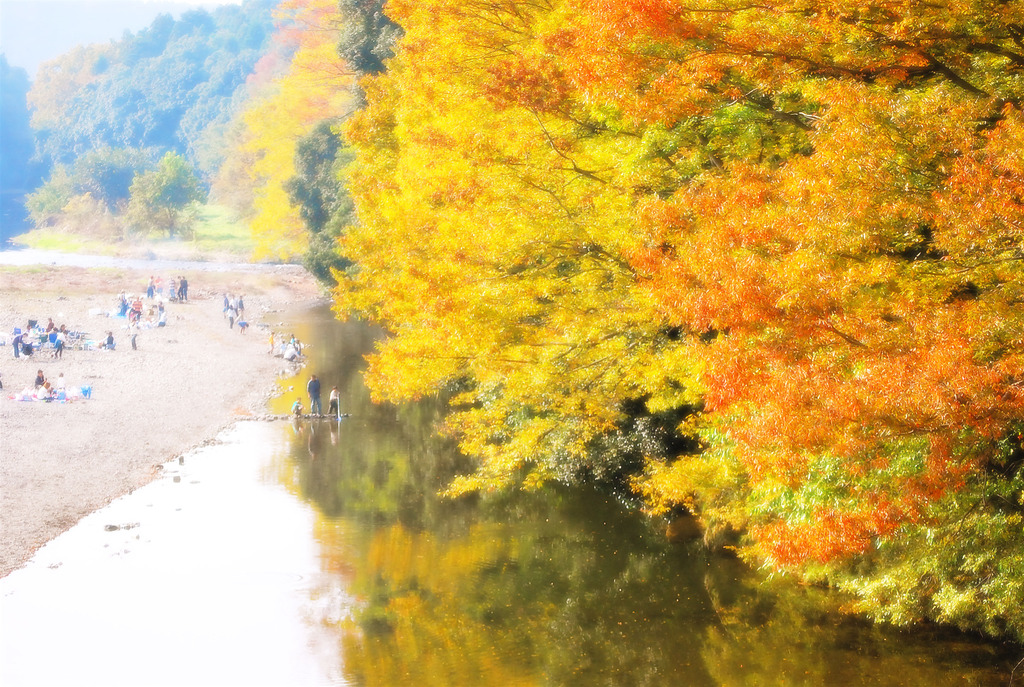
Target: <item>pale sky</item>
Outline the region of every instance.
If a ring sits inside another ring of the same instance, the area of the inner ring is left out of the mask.
[[[183,12],[197,6],[210,9],[227,4],[240,4],[242,0],[0,0],[0,53],[4,54],[9,64],[27,70],[30,79],[34,77],[40,63],[54,59],[77,45],[99,43],[120,39],[126,31],[136,32],[150,25],[157,15],[164,13],[177,17]]]
[[[241,4],[241,0],[117,0],[126,4],[170,4],[197,5],[209,7],[228,4]],[[7,5],[30,2],[34,4],[41,3],[63,3],[85,5],[96,4],[103,0],[0,0],[0,9]]]

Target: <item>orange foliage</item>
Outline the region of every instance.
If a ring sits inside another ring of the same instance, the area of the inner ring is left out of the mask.
[[[663,500],[697,505],[710,518],[726,499],[741,501],[747,524],[767,556],[782,566],[855,555],[915,524],[942,516],[937,504],[981,475],[997,457],[996,441],[1024,415],[1024,319],[1020,316],[1024,126],[1016,28],[1024,19],[1020,4],[992,2],[846,4],[782,0],[756,4],[698,0],[563,0],[547,4],[488,0],[396,0],[388,9],[407,33],[390,75],[366,82],[369,104],[348,132],[362,152],[353,188],[364,227],[346,238],[345,250],[361,269],[338,290],[341,303],[389,324],[393,334],[370,369],[379,396],[412,397],[455,382],[468,385],[466,413],[455,420],[467,449],[481,457],[483,484],[504,484],[525,465],[544,463],[550,476],[565,462],[586,462],[589,442],[623,420],[622,406],[641,397],[654,409],[687,407],[700,394],[705,445],[743,474],[742,490],[706,481],[706,473],[647,489]],[[654,481],[670,471],[651,469]]]

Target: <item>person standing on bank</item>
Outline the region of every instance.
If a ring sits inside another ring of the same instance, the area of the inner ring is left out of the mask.
[[[322,415],[322,409],[320,396],[321,392],[321,385],[316,375],[311,375],[309,382],[307,384],[307,390],[310,400],[310,414],[315,415]]]
[[[340,417],[340,397],[338,387],[333,386],[329,396],[329,404],[328,415],[335,417]]]
[[[63,352],[67,339],[65,331],[63,327],[57,331],[54,343],[54,347],[53,358],[62,358]]]

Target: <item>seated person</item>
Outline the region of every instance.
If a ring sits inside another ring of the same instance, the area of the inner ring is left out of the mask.
[[[108,334],[101,347],[110,350],[115,350],[115,344],[113,336],[112,331],[108,331]]]
[[[167,313],[161,304],[159,308],[158,322],[157,325],[159,327],[165,327],[167,323]]]
[[[49,382],[46,382],[35,391],[35,396],[38,400],[42,400],[46,401],[51,400],[53,395]]]
[[[35,378],[34,387],[36,389],[38,389],[44,385],[46,381],[43,371],[41,369],[37,371],[37,377]]]

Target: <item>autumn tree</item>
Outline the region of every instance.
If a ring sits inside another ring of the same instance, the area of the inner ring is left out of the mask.
[[[253,161],[249,170],[255,189],[251,227],[257,242],[257,258],[291,259],[306,254],[310,238],[299,207],[289,195],[288,186],[297,175],[296,156],[300,142],[324,121],[344,116],[351,108],[351,72],[337,57],[335,46],[342,21],[336,2],[329,0],[291,0],[280,5],[278,19],[282,37],[296,41],[297,46],[286,74],[272,82],[263,94],[250,105],[243,116],[246,129],[242,145]]]
[[[355,263],[337,292],[339,309],[383,322],[392,334],[372,360],[369,380],[380,398],[412,398],[447,388],[461,391],[450,427],[479,462],[478,472],[455,483],[452,491],[592,476],[629,479],[655,510],[684,506],[698,513],[709,532],[743,532],[746,555],[771,567],[837,583],[858,594],[866,610],[897,621],[924,616],[1024,637],[1023,598],[1013,581],[1024,574],[1022,421],[1021,216],[1023,9],[1015,4],[873,5],[853,9],[824,2],[698,3],[562,0],[551,3],[429,0],[388,4],[404,35],[385,75],[363,79],[368,104],[347,130],[359,153],[352,181],[360,222],[343,237],[343,254]]]

